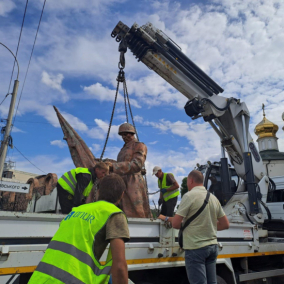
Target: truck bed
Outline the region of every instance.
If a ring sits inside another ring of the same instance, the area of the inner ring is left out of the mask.
[[[6,212],[2,211],[0,215],[0,275],[23,273],[33,272],[41,259],[51,239],[58,228],[61,221],[65,216],[60,214],[36,213]],[[181,266],[184,266],[184,251],[180,249],[177,242],[178,230],[170,228],[166,228],[164,223],[160,220],[156,220],[133,218],[129,218],[130,241],[126,245],[126,255],[129,271],[145,269]],[[235,224],[231,224],[230,229],[225,231],[218,232],[218,241],[219,251],[218,262],[222,262],[229,258],[246,257],[267,255],[284,254],[284,242],[280,239],[270,242],[266,241],[260,243],[258,231],[251,223]],[[102,263],[106,256],[106,252],[102,257]]]

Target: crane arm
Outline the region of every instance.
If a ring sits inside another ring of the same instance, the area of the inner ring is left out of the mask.
[[[181,50],[179,46],[162,31],[154,27],[151,23],[141,26],[135,23],[130,28],[121,22],[119,22],[112,32],[111,36],[122,46],[119,51],[125,52],[125,46],[128,47],[136,58],[158,74],[180,92],[189,99],[185,107],[186,112],[193,120],[201,117],[211,125],[220,138],[222,145],[226,150],[237,173],[242,179],[247,180],[249,175],[251,176],[250,181],[247,181],[248,184],[260,181],[265,174],[265,169],[260,156],[254,144],[248,129],[249,127],[250,114],[246,104],[237,99],[224,97],[219,95],[224,90],[187,57]],[[251,200],[256,200],[255,184],[250,186],[254,196]],[[250,161],[247,161],[246,155],[251,155]],[[256,207],[255,212],[259,211]]]

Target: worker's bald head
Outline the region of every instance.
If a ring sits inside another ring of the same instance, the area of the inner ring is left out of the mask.
[[[200,171],[196,170],[192,170],[188,175],[187,182],[188,190],[191,190],[193,187],[198,186],[202,186],[203,184],[204,179],[203,175]]]

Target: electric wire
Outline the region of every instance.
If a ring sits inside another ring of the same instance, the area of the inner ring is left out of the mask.
[[[21,39],[21,37],[23,29],[26,13],[28,4],[28,0],[26,2],[26,4],[23,17],[20,33],[18,41],[18,43],[15,57],[17,58],[19,47]],[[12,80],[14,71],[14,66],[15,68],[16,59],[14,62],[11,76],[8,90],[7,95],[9,94]]]
[[[18,80],[20,70],[18,61],[16,57],[12,51],[4,44],[0,42],[0,45],[4,46],[7,50],[8,48],[8,50],[12,55],[14,57],[17,64],[18,69],[17,80]]]
[[[7,93],[4,98],[0,104],[1,107],[2,104],[8,96],[10,94],[8,93]]]
[[[45,6],[46,2],[46,0],[44,0],[44,2],[41,13],[37,29],[33,45],[31,53],[29,60],[28,66],[26,72],[22,87],[19,99],[16,110],[15,114],[11,128],[11,133],[12,131],[13,125],[14,125],[17,114],[17,113],[21,99],[22,95],[26,80],[30,65],[31,61],[35,46],[41,22]]]
[[[16,111],[14,116],[12,125],[11,126],[11,131],[9,132],[12,132],[13,127],[15,123],[16,118],[18,110],[22,95],[25,84],[29,69],[30,65],[34,50],[40,26],[44,10],[46,2],[46,0],[44,0],[44,1],[40,17],[36,33],[32,49],[31,54],[29,60],[28,66],[26,71],[25,76],[22,87],[20,95],[17,106]],[[33,164],[33,165],[41,171],[44,172],[38,168],[38,167]],[[26,159],[32,164],[27,158]],[[19,151],[16,147],[15,148]]]
[[[23,154],[21,152],[14,144],[14,147],[26,160],[36,168],[42,172],[46,174],[48,174],[42,170],[34,164]]]

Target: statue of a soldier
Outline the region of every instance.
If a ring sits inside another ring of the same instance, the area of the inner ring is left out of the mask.
[[[118,134],[123,137],[122,138],[125,143],[123,147],[119,153],[117,157],[117,162],[110,165],[110,172],[113,172],[122,176],[127,186],[126,191],[122,200],[122,208],[125,213],[127,217],[146,218],[151,216],[150,208],[147,195],[146,184],[144,179],[141,173],[142,168],[145,162],[147,153],[147,148],[145,144],[138,141],[135,137],[135,129],[130,123],[125,123],[119,126]]]

